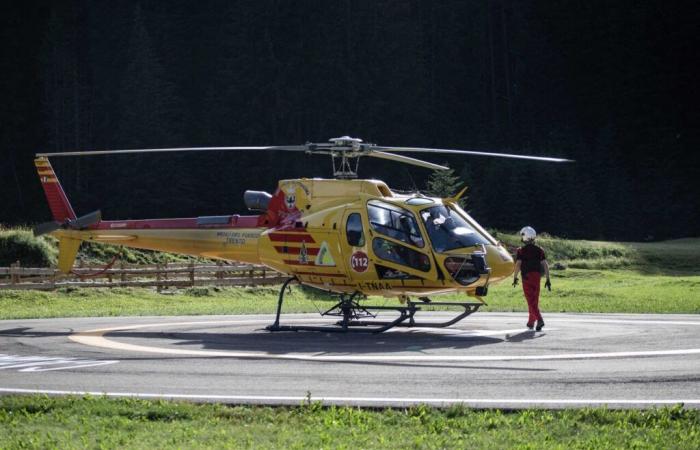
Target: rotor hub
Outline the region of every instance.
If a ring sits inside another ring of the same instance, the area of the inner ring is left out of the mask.
[[[329,139],[329,143],[306,143],[307,153],[314,154],[326,154],[332,156],[333,173],[335,178],[342,179],[356,179],[359,166],[359,157],[369,155],[374,144],[368,143],[364,143],[362,139],[347,136],[343,136]],[[350,161],[354,159],[354,164]]]

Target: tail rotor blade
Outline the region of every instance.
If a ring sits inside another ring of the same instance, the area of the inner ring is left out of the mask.
[[[57,230],[61,228],[62,224],[53,220],[52,222],[47,222],[40,224],[33,228],[33,232],[34,236],[39,236],[50,233]]]

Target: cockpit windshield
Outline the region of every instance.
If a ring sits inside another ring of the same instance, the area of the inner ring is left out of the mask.
[[[438,205],[429,208],[423,209],[420,214],[427,230],[435,252],[443,252],[460,248],[470,247],[483,244],[489,244],[490,242],[470,225],[469,222],[452,208],[442,205]]]

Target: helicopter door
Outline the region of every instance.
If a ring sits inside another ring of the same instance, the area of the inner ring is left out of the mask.
[[[345,213],[342,227],[341,246],[348,274],[353,281],[357,284],[360,289],[365,288],[365,283],[370,282],[377,279],[376,271],[370,257],[370,250],[368,247],[366,218],[361,210],[347,210]]]
[[[403,280],[436,279],[437,271],[431,262],[429,245],[424,237],[413,213],[405,209],[395,205],[372,199],[367,205],[367,224],[366,243],[374,268],[373,276],[383,281]]]

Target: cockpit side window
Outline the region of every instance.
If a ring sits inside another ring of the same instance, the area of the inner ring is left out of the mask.
[[[347,241],[350,246],[357,247],[361,247],[365,245],[365,240],[363,227],[360,213],[353,213],[348,216],[346,227]]]
[[[416,247],[420,248],[424,247],[424,241],[414,215],[409,211],[394,205],[378,201],[370,201],[368,204],[368,213],[370,225],[377,232]]]
[[[443,252],[460,248],[472,247],[477,245],[490,244],[489,241],[470,225],[468,221],[452,208],[442,205],[439,205],[424,209],[420,213],[430,238],[433,247],[436,252]]]

